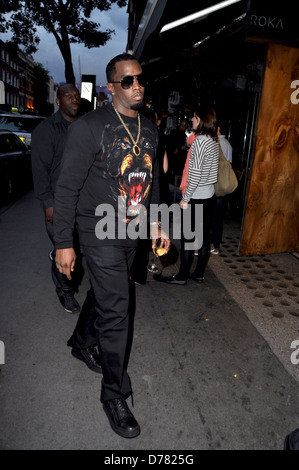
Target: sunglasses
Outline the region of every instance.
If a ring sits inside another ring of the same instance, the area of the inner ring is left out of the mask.
[[[144,87],[146,83],[146,79],[144,74],[142,72],[141,74],[132,76],[128,76],[130,75],[124,77],[119,81],[112,81],[109,83],[120,83],[122,88],[126,90],[130,89],[133,85],[134,81],[135,78],[137,80],[139,85],[142,87]]]

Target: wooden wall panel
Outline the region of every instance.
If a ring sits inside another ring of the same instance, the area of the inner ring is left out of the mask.
[[[270,44],[268,48],[262,85],[255,131],[255,140],[242,224],[240,242],[240,255],[248,255],[299,251],[299,49],[277,44]]]

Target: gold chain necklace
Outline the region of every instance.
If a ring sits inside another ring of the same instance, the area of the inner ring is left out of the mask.
[[[133,136],[124,122],[118,111],[115,107],[113,103],[112,104],[112,105],[116,113],[119,118],[125,129],[129,135],[132,141],[133,145],[133,151],[136,156],[139,156],[140,154],[140,148],[137,144],[140,136],[140,132],[141,128],[140,123],[140,117],[139,112],[137,116],[138,118],[138,134],[136,140],[134,140]]]

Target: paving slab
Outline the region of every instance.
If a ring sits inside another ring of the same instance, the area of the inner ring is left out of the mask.
[[[5,344],[5,364],[0,365],[0,448],[4,450],[101,450],[107,454],[138,451],[263,450],[282,450],[285,436],[299,426],[299,408],[297,372],[293,373],[275,350],[266,331],[274,330],[264,324],[282,320],[269,313],[263,316],[263,328],[256,324],[247,312],[253,308],[253,302],[234,293],[246,284],[233,273],[224,281],[228,269],[223,257],[211,259],[202,286],[190,280],[186,286],[176,286],[155,282],[150,274],[147,283],[136,287],[136,304],[134,338],[129,369],[134,391],[134,413],[141,426],[141,433],[136,439],[128,440],[120,437],[111,430],[99,400],[101,376],[92,372],[81,362],[72,357],[66,343],[76,323],[77,316],[65,312],[58,302],[52,282],[48,256],[51,246],[44,229],[43,217],[38,203],[31,192],[0,214],[0,235],[1,257],[0,340]],[[82,304],[89,283],[85,275],[76,298]],[[283,344],[286,339],[284,330],[277,328],[277,342]],[[220,276],[220,263],[226,265]],[[175,270],[177,265],[166,269]]]

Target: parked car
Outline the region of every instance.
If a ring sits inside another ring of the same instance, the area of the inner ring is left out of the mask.
[[[31,166],[31,153],[30,151],[17,135],[9,131],[0,130],[0,207],[15,200],[27,191],[33,188],[33,184]]]
[[[30,115],[14,113],[4,113],[0,115],[0,129],[7,130],[14,132],[27,146],[29,149],[31,146],[31,135],[34,128],[43,120],[47,118],[40,116]]]

